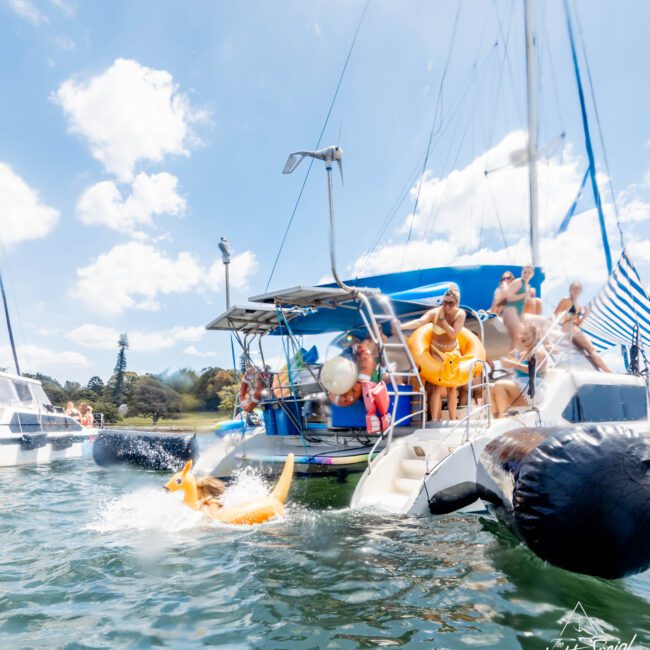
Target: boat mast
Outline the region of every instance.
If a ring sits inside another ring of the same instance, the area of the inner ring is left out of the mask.
[[[526,44],[527,109],[528,117],[528,151],[529,173],[529,200],[531,260],[534,267],[539,265],[538,201],[537,190],[537,104],[536,87],[535,50],[535,44],[532,21],[532,0],[524,0],[524,9]]]
[[[10,318],[6,296],[4,285],[1,272],[0,273],[0,291],[2,298],[8,333],[17,374],[20,375],[20,371],[12,328]]]

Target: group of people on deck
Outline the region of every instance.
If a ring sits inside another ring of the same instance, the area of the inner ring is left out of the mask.
[[[92,427],[94,423],[93,410],[90,405],[83,401],[79,403],[78,407],[71,401],[66,403],[64,411],[66,416],[70,417],[78,422],[85,427]]]
[[[532,403],[527,390],[529,382],[529,365],[534,355],[538,378],[543,376],[545,371],[547,350],[539,344],[543,335],[555,320],[575,346],[585,354],[594,367],[604,372],[611,372],[580,327],[588,314],[588,309],[579,305],[582,286],[578,281],[570,284],[568,296],[560,300],[550,321],[542,317],[542,304],[530,282],[534,275],[534,267],[525,265],[518,279],[509,271],[503,274],[494,295],[490,312],[501,317],[511,339],[511,352],[499,360],[503,368],[512,372],[508,377],[491,383],[492,410],[495,417],[502,417],[509,408]],[[460,306],[460,294],[457,288],[450,288],[443,297],[441,306],[430,310],[419,318],[400,324],[397,320],[393,325],[404,330],[414,330],[428,323],[433,324],[433,335],[430,353],[435,358],[442,360],[451,352],[458,350],[458,335],[465,324],[466,312]],[[443,392],[446,392],[449,419],[456,420],[459,397],[459,388],[427,384],[431,420],[441,420]],[[537,403],[543,395],[543,380],[536,383]],[[489,367],[494,370],[494,360],[488,359]],[[465,403],[472,398],[468,395],[461,395]]]

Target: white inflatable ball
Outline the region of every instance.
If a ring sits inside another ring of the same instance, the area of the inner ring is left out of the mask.
[[[341,356],[336,356],[325,363],[322,368],[320,374],[320,381],[327,390],[335,395],[342,395],[348,392],[354,385],[357,380],[358,374],[356,363],[348,358]]]

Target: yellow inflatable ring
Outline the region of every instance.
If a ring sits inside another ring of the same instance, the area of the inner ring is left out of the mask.
[[[415,362],[419,367],[422,378],[433,384],[449,387],[456,387],[468,384],[471,364],[476,358],[486,361],[486,352],[478,337],[474,333],[463,327],[457,336],[460,352],[456,351],[448,354],[443,362],[431,354],[431,344],[433,336],[433,325],[429,323],[415,330],[408,340],[408,345]],[[481,366],[477,364],[474,369],[474,377],[478,376],[481,371]]]

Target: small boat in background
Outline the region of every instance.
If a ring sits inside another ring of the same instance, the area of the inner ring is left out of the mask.
[[[94,427],[83,427],[79,422],[53,407],[38,380],[0,371],[0,466],[4,467],[37,463],[47,463],[55,460],[77,458],[91,455],[92,444],[99,430]]]

